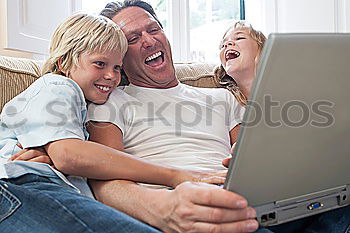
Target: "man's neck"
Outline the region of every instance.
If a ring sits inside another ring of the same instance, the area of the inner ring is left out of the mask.
[[[136,86],[141,87],[147,88],[162,89],[166,89],[175,87],[180,84],[179,83],[179,82],[176,78],[171,81],[172,82],[166,83],[156,83],[142,82],[138,80],[130,80],[130,83]]]

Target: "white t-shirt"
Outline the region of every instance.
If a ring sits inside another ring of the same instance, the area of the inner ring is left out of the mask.
[[[117,88],[110,96],[109,100],[103,105],[89,105],[88,112],[88,120],[103,122],[110,122],[119,127],[123,134],[124,149],[128,153],[161,164],[196,170],[222,170],[226,169],[221,165],[222,160],[228,156],[231,150],[229,131],[242,121],[244,110],[231,93],[224,89],[198,88],[180,84],[175,87],[166,89],[143,88],[133,85]]]

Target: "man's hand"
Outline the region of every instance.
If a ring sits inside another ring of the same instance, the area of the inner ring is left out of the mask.
[[[226,158],[222,161],[222,165],[228,168],[229,166],[230,160],[231,162],[231,157],[227,158]],[[234,143],[231,148],[231,155],[233,156],[235,155],[234,151],[235,153],[235,147],[236,143]]]
[[[37,147],[35,148],[27,149],[23,149],[12,156],[8,161],[22,160],[25,161],[38,162],[45,163],[53,166],[53,163],[49,156],[47,154],[44,148],[42,147]],[[21,148],[23,147],[19,144],[17,145]]]
[[[171,193],[168,199],[168,204],[164,205],[162,209],[164,213],[160,213],[163,221],[156,224],[163,232],[224,232],[252,232],[256,231],[258,227],[258,223],[255,219],[256,213],[254,209],[247,206],[247,201],[242,197],[232,192],[223,189],[217,186],[203,183],[194,183],[186,182],[179,185],[175,190],[169,191]]]
[[[226,158],[222,161],[222,165],[228,168],[229,166],[230,160],[231,162],[231,157],[227,158]]]

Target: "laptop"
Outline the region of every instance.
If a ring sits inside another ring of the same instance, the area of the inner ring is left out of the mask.
[[[242,195],[248,200],[249,205],[255,208],[257,212],[257,218],[262,227],[280,224],[345,206],[350,203],[350,34],[310,33],[311,34],[271,34],[264,47],[251,94],[234,152],[236,156],[231,160],[227,177],[224,188]]]

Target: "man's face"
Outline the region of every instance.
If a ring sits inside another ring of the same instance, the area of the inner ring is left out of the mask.
[[[162,29],[155,19],[146,11],[138,7],[129,7],[119,12],[119,13],[111,19],[119,25],[125,34],[128,41],[128,50],[123,60],[123,67],[131,83],[138,86],[157,88],[166,88],[176,86],[178,82],[175,76],[175,72],[172,60],[170,45]]]

